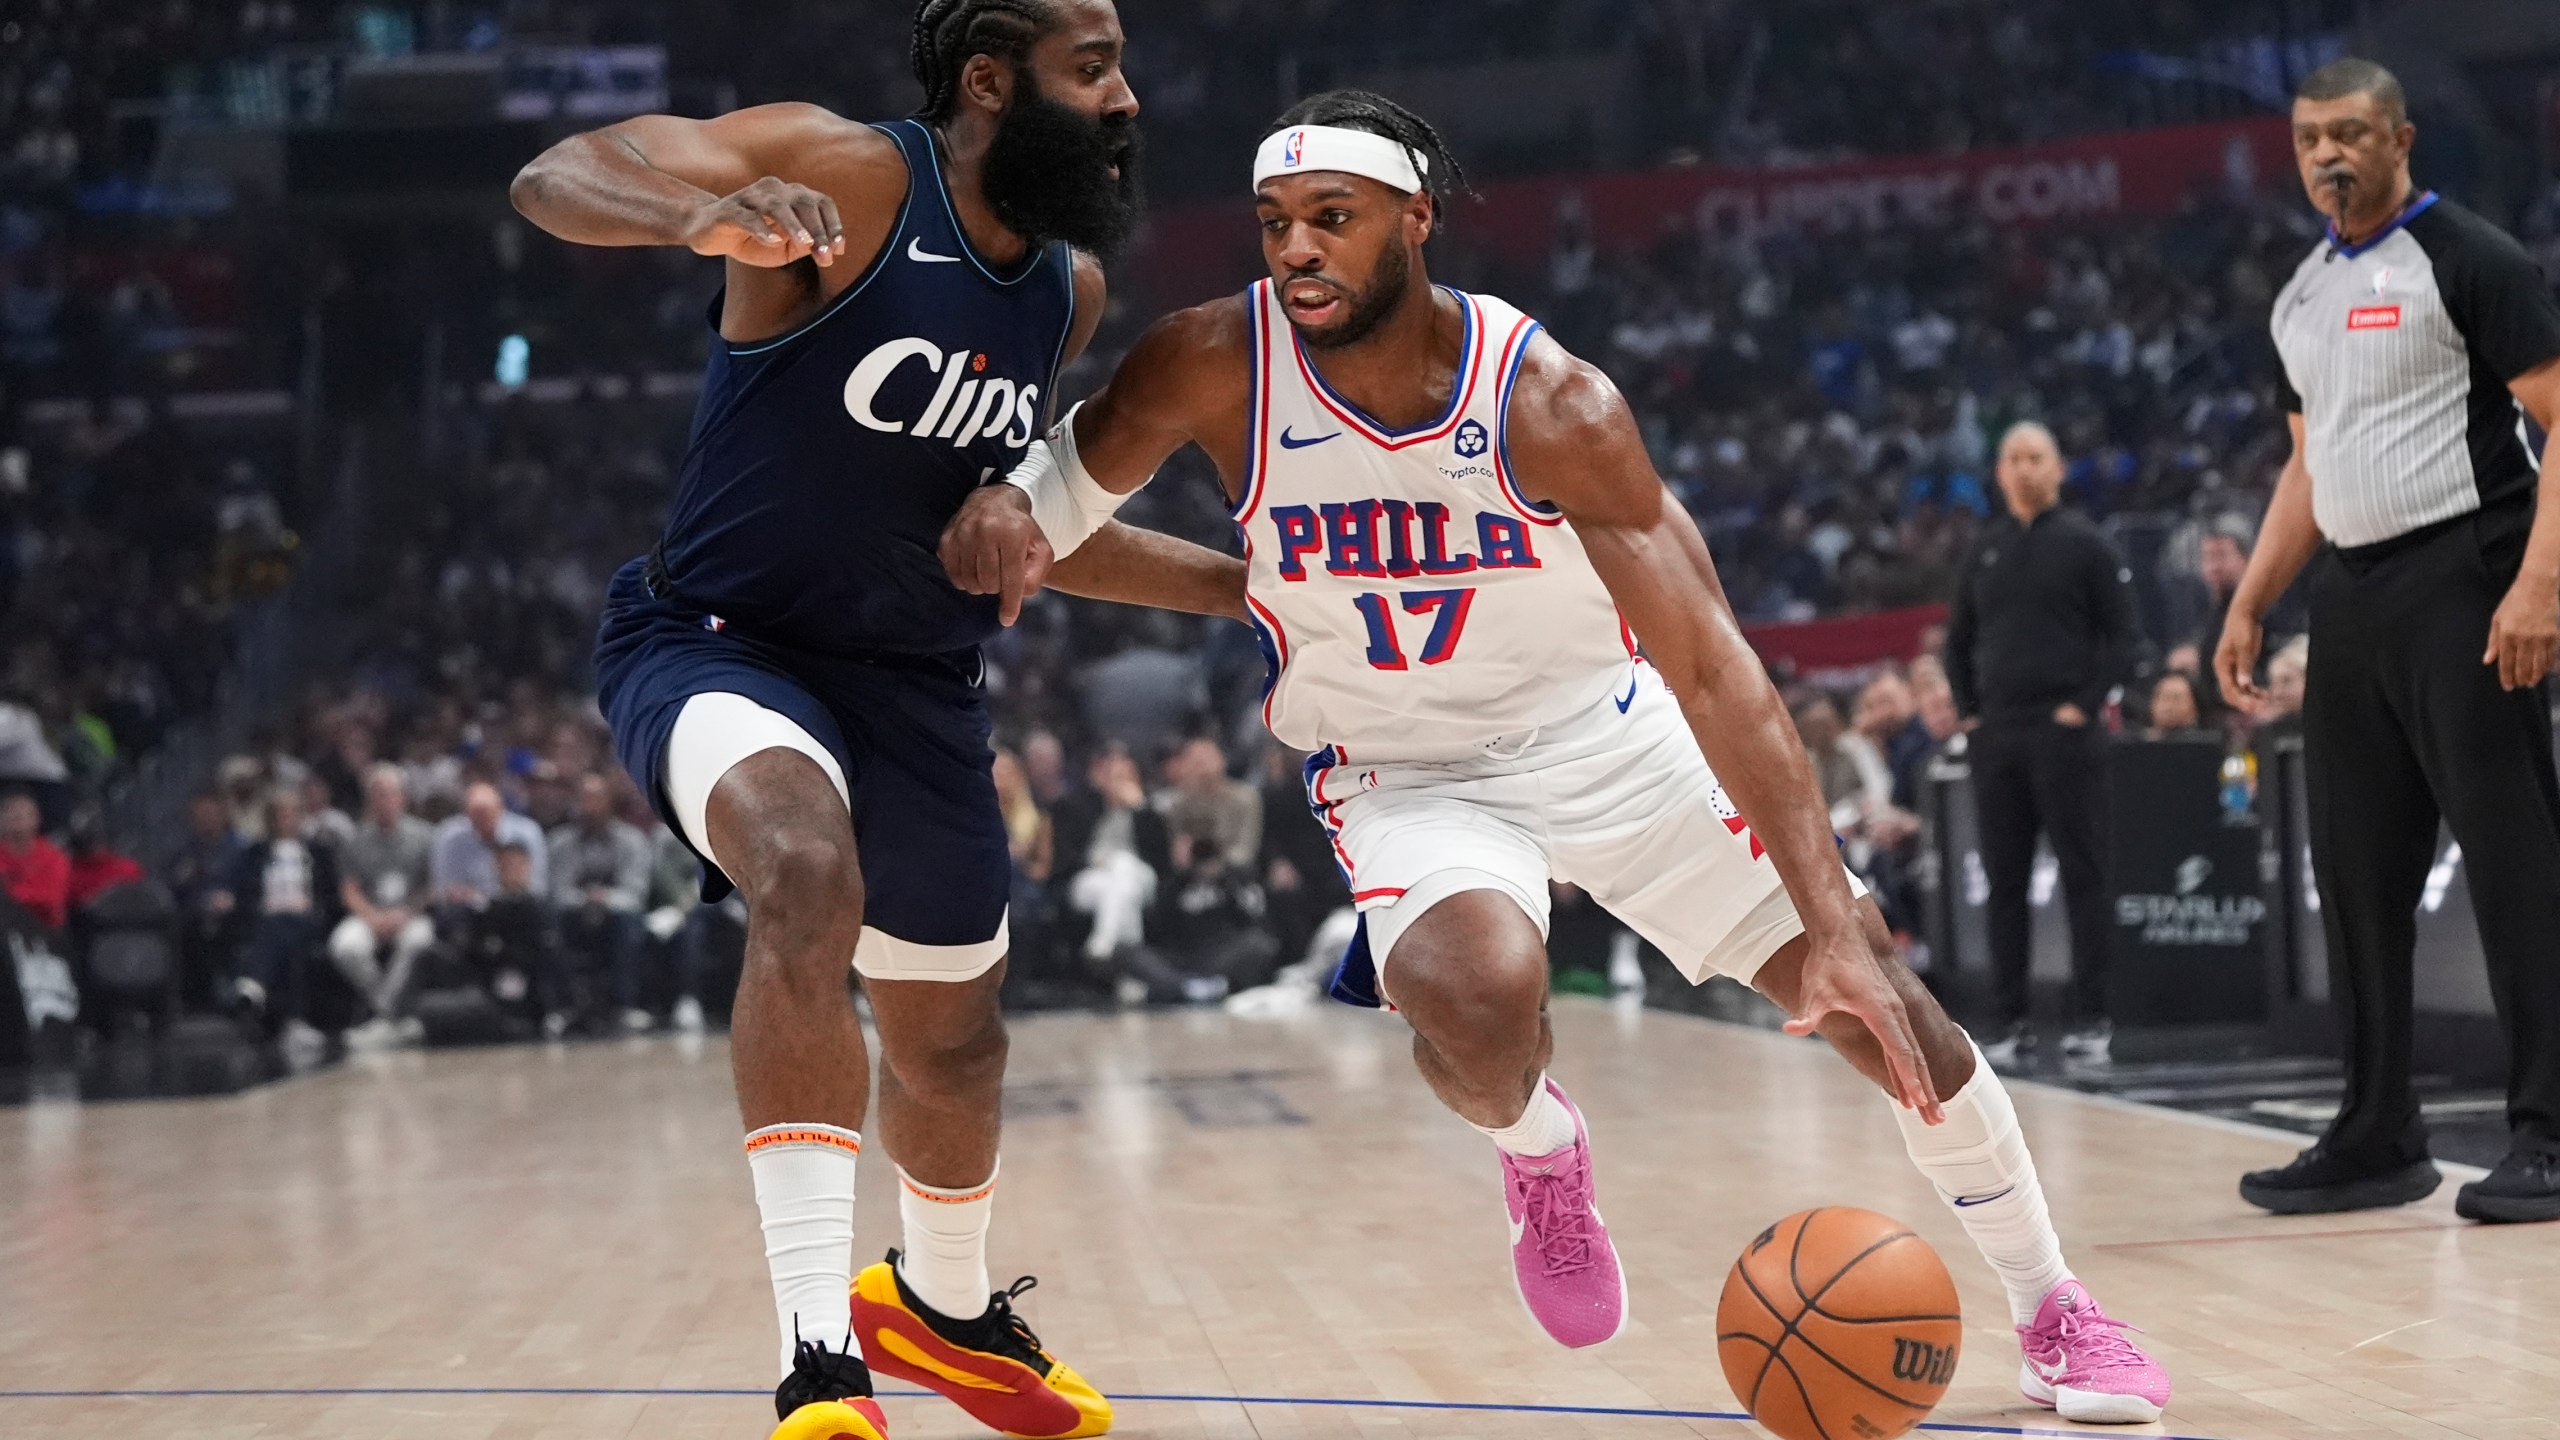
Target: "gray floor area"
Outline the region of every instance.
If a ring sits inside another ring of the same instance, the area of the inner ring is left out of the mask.
[[[2042,1046],[2026,1077],[2094,1094],[2287,1130],[2316,1139],[2336,1113],[2342,1092],[2342,1073],[2336,1060],[2265,1053],[2251,1032],[2198,1031],[2122,1036],[2114,1063],[2102,1066],[2066,1065],[2052,1043]],[[2420,1075],[2417,1084],[2437,1159],[2492,1168],[2509,1147],[2501,1093],[2456,1087],[2440,1076]],[[1666,965],[1648,956],[1648,1003],[1737,1023],[1777,1029],[1784,1019],[1775,1006],[1738,984],[1720,979],[1692,988]]]

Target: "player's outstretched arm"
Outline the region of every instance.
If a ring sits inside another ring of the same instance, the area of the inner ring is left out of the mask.
[[[566,241],[601,246],[677,246],[763,268],[781,267],[807,257],[824,266],[849,253],[867,256],[878,249],[905,193],[905,169],[892,140],[817,106],[793,103],[753,107],[708,120],[647,115],[564,139],[523,168],[510,188],[515,208],[544,230]]]
[[[1562,509],[1618,606],[1679,702],[1707,760],[1767,851],[1805,923],[1812,950],[1805,963],[1802,1007],[1787,1029],[1806,1035],[1830,1012],[1849,1013],[1871,1029],[1881,1044],[1902,1103],[1935,1121],[1939,1104],[1906,1009],[1863,934],[1818,784],[1787,709],[1740,630],[1701,534],[1653,468],[1630,410],[1608,377],[1542,334],[1533,341],[1511,401],[1506,438],[1514,470],[1528,494]]]
[[[1165,316],[1140,338],[1103,390],[1058,421],[1003,484],[984,486],[967,500],[944,532],[940,554],[955,585],[970,593],[1000,595],[1002,622],[1014,623],[1022,600],[1052,582],[1074,594],[1242,618],[1242,563],[1167,537],[1136,543],[1124,533],[1105,541],[1112,513],[1186,443],[1200,443],[1223,464],[1240,454],[1246,406],[1246,321],[1240,301],[1227,300]],[[1204,608],[1205,590],[1233,577],[1232,601]],[[1105,550],[1082,565],[1074,564],[1098,540]],[[1149,556],[1178,563],[1150,566]]]
[[[1075,596],[1245,621],[1246,568],[1242,559],[1163,533],[1113,521],[1107,523],[1072,554],[1052,565],[1047,586]]]

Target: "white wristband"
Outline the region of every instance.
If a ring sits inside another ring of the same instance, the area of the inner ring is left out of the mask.
[[[1030,500],[1034,518],[1057,559],[1069,556],[1105,524],[1130,496],[1109,493],[1087,472],[1078,456],[1073,422],[1080,403],[1060,419],[1043,440],[1035,440],[1020,463],[1003,481],[1023,491]]]

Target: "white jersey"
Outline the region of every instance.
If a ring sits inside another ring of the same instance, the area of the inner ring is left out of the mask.
[[[1505,422],[1512,387],[1538,323],[1502,300],[1450,291],[1466,309],[1465,344],[1446,413],[1417,429],[1387,430],[1329,389],[1286,317],[1271,281],[1261,281],[1245,294],[1252,325],[1253,397],[1239,520],[1248,563],[1248,604],[1273,674],[1263,710],[1274,735],[1302,751],[1337,746],[1375,759],[1456,754],[1579,714],[1627,685],[1635,645],[1577,536],[1556,511],[1528,502],[1508,469]]]

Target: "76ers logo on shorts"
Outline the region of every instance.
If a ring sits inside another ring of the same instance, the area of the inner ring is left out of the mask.
[[[1765,848],[1750,827],[1720,782],[1710,791],[1710,802],[1714,810],[1730,833],[1740,840],[1747,840],[1754,862],[1766,855]]]
[[[1473,419],[1468,419],[1460,427],[1455,436],[1455,448],[1462,457],[1475,458],[1483,455],[1489,447],[1489,436],[1485,426]]]
[[[1284,142],[1283,165],[1287,168],[1295,168],[1301,165],[1303,161],[1304,130],[1295,130],[1290,133]]]

